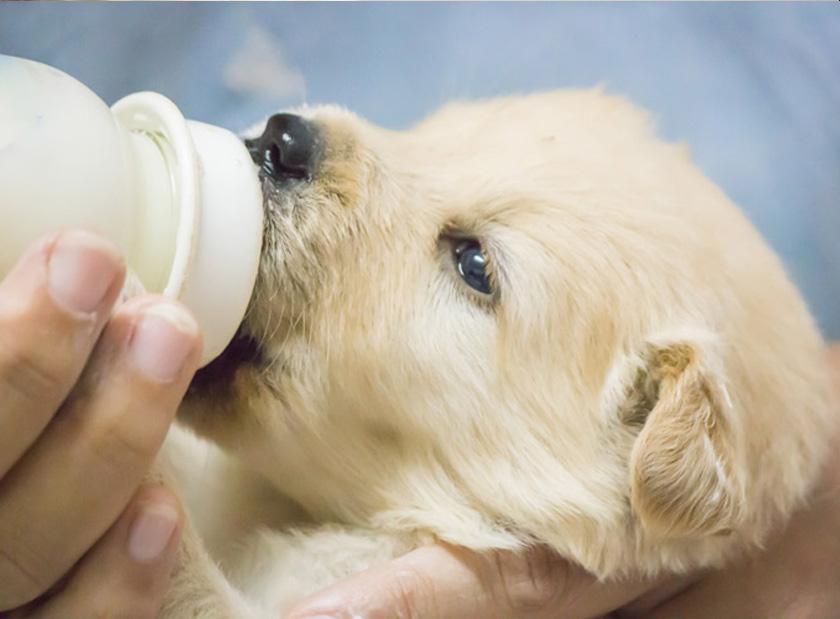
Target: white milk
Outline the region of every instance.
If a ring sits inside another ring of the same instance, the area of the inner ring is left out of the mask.
[[[80,226],[106,236],[122,250],[128,265],[145,289],[179,298],[193,310],[205,336],[205,363],[217,355],[229,341],[243,317],[254,283],[261,245],[262,199],[255,168],[242,142],[221,128],[185,120],[173,103],[156,93],[139,93],[125,98],[109,109],[91,90],[62,72],[39,63],[0,55],[0,277],[5,275],[28,244],[48,231]]]

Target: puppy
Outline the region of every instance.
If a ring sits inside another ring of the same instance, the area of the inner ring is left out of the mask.
[[[451,105],[406,132],[384,131],[337,107],[317,107],[271,117],[247,140],[263,182],[266,218],[261,268],[247,317],[225,354],[198,374],[180,413],[181,421],[221,450],[182,434],[172,437],[165,457],[191,506],[192,526],[165,615],[216,617],[274,613],[337,578],[436,539],[478,550],[519,549],[540,542],[604,579],[717,566],[761,544],[771,527],[780,526],[804,499],[820,469],[832,423],[820,339],[809,313],[778,260],[735,206],[692,164],[685,149],[656,140],[648,117],[624,101],[596,90],[559,92]]]

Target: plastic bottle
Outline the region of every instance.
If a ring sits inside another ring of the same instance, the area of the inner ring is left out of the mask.
[[[28,243],[48,232],[69,227],[82,227],[105,235],[123,251],[129,270],[146,290],[180,299],[192,310],[204,334],[204,364],[216,357],[230,341],[244,316],[256,276],[261,247],[263,214],[261,193],[255,166],[242,142],[234,134],[217,127],[185,119],[176,106],[162,95],[145,91],[125,97],[110,108],[83,84],[55,68],[28,60],[0,55],[0,278],[4,277]]]

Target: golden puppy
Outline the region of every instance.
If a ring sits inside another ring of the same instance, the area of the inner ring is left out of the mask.
[[[224,453],[185,436],[173,436],[168,455],[191,505],[198,538],[190,536],[167,613],[210,617],[275,611],[335,578],[434,539],[477,549],[517,549],[539,541],[603,578],[714,566],[761,543],[769,528],[783,522],[806,495],[821,466],[831,423],[820,338],[802,301],[775,257],[735,206],[690,161],[686,149],[656,140],[648,117],[621,99],[595,91],[571,91],[450,105],[406,133],[379,129],[336,107],[316,107],[270,118],[248,142],[263,180],[267,218],[260,275],[247,317],[229,351],[198,375],[182,410],[182,422],[223,448]],[[221,561],[219,573],[207,557]]]

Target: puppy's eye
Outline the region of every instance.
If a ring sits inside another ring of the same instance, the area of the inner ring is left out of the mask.
[[[488,295],[492,293],[492,289],[488,272],[488,260],[479,242],[474,239],[463,239],[456,241],[453,247],[453,257],[458,272],[466,284],[480,293]]]

